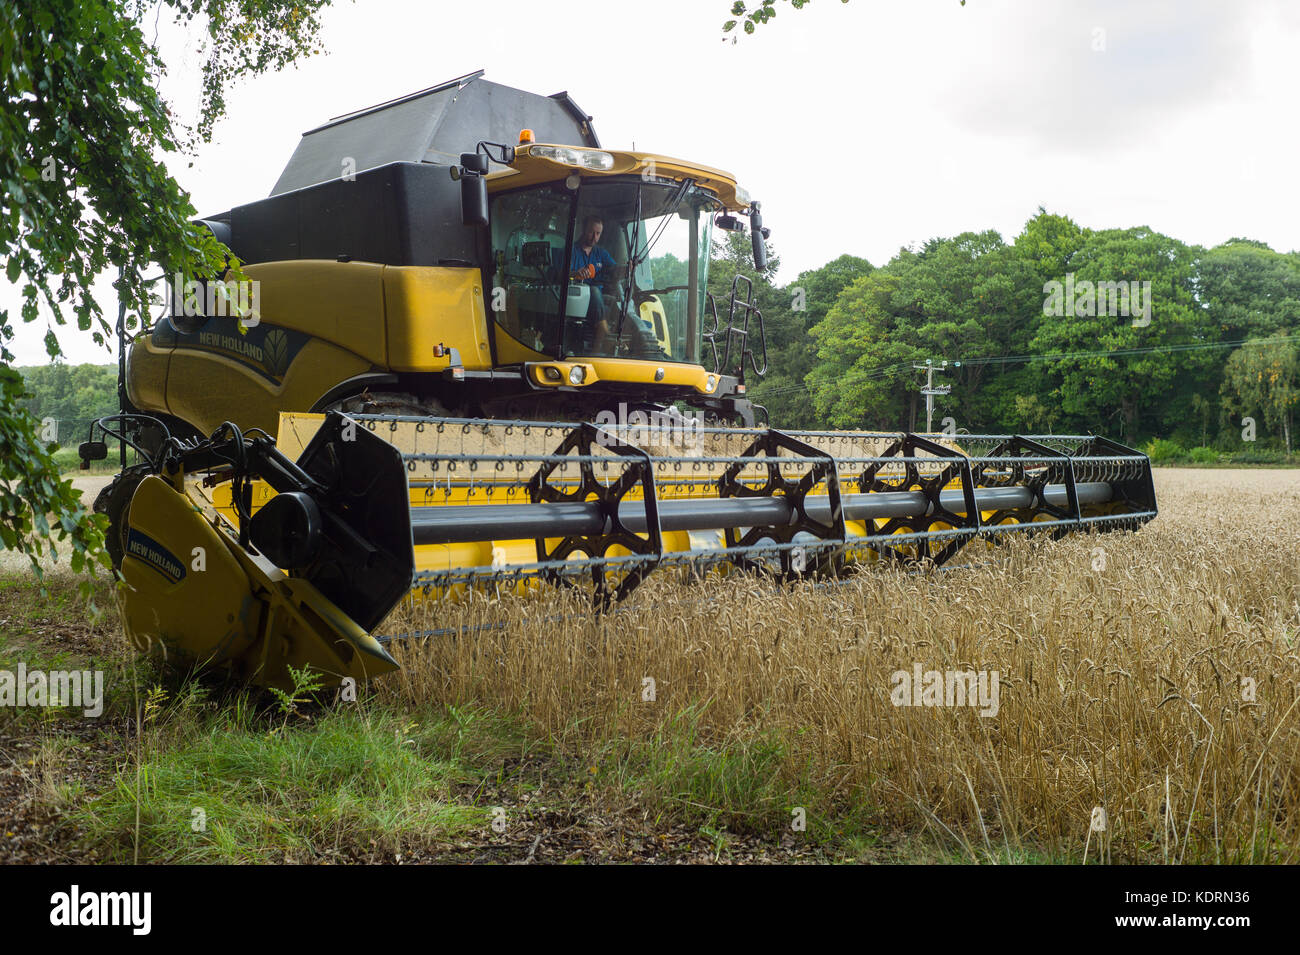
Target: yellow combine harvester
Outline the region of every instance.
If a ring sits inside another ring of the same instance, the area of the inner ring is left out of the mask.
[[[1050,533],[1137,526],[1157,513],[1147,457],[1096,436],[982,436],[793,432],[756,427],[745,375],[765,370],[762,320],[743,281],[733,284],[723,317],[706,289],[712,228],[750,231],[757,265],[765,256],[760,208],[729,174],[688,161],[601,148],[588,117],[564,94],[545,98],[489,83],[476,74],[332,122],[306,134],[270,197],[203,221],[245,263],[256,321],[178,307],[132,344],[125,379],[127,408],[100,426],[136,447],[145,462],[124,470],[96,503],[113,520],[110,544],[126,582],[124,614],[133,641],[272,685],[285,685],[290,667],[360,680],[397,666],[371,632],[412,586],[430,599],[451,599],[466,586],[531,587],[549,579],[584,583],[599,607],[623,598],[656,567],[761,569],[785,577],[840,571],[881,556],[942,564],[967,543],[1028,529]],[[90,440],[82,458],[103,457],[104,443]]]

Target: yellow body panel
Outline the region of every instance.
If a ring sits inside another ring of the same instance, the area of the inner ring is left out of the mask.
[[[166,388],[169,364],[172,348],[155,345],[148,333],[141,333],[135,340],[128,353],[126,382],[127,396],[135,407],[146,410],[167,411]]]
[[[382,646],[305,580],[288,576],[261,557],[241,550],[229,521],[229,485],[224,485],[225,516],[212,509],[199,481],[189,481],[181,492],[158,476],[145,477],[133,496],[128,517],[129,535],[121,569],[126,585],[120,599],[125,632],[140,651],[161,651],[170,661],[205,667],[230,667],[238,676],[266,685],[290,688],[289,667],[325,675],[336,682],[349,677],[360,682],[398,668]],[[260,481],[254,494],[254,508],[266,502],[271,492]]]
[[[448,367],[448,359],[434,357],[433,347],[440,344],[456,348],[466,369],[489,369],[492,365],[489,347],[481,275],[477,269],[461,268],[384,266],[383,284],[386,306],[385,322],[389,341],[387,367],[398,372],[440,371]]]
[[[525,345],[512,336],[508,329],[498,324],[495,335],[498,359],[501,365],[523,364],[531,362],[547,360],[548,356]]]
[[[239,563],[210,524],[203,520],[186,498],[160,477],[148,476],[141,483],[132,500],[129,517],[130,533],[121,568],[125,584],[123,623],[128,639],[143,652],[161,648],[170,659],[210,665],[226,664],[246,653],[257,639],[260,609]],[[194,569],[201,552],[203,570]]]
[[[340,382],[371,369],[370,363],[350,352],[319,339],[312,339],[306,343],[277,386],[240,361],[217,354],[178,348],[173,351],[168,375],[167,410],[196,426],[202,434],[209,434],[224,421],[231,420],[245,430],[256,427],[274,435],[280,411],[286,409],[310,409],[317,400]]]
[[[245,266],[247,277],[259,283],[260,306],[258,327],[241,336],[234,318],[210,320],[198,333],[181,336],[173,346],[157,344],[152,336],[141,336],[131,351],[127,394],[144,411],[164,411],[188,421],[205,435],[227,420],[274,434],[281,410],[309,411],[335,387],[355,376],[373,372],[441,372],[449,366],[449,358],[433,355],[434,345],[455,347],[467,369],[491,368],[481,281],[477,269],[385,266],[370,263],[303,260]],[[265,354],[268,337],[273,333],[292,344],[282,369]]]
[[[690,387],[702,395],[711,394],[717,387],[717,376],[698,365],[636,359],[587,358],[568,361],[545,361],[527,366],[527,374],[531,383],[540,387],[589,387],[602,381],[612,381],[667,386]],[[576,365],[585,368],[585,377],[581,385],[571,385],[568,372]],[[553,368],[559,371],[559,378],[549,377],[546,373],[546,368]],[[713,388],[709,384],[709,378],[713,379]]]
[[[327,260],[294,260],[245,266],[244,271],[249,278],[260,282],[261,318],[272,325],[300,331],[343,347],[371,365],[382,367],[387,360],[389,346],[384,319],[388,266],[361,262],[339,262]]]

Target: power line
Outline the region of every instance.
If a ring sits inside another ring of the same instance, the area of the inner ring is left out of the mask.
[[[935,386],[933,382],[933,375],[935,371],[946,371],[949,364],[945,359],[941,364],[937,366],[928,358],[924,364],[913,364],[913,370],[922,370],[926,372],[926,382],[919,392],[926,398],[926,433],[932,433],[933,400],[935,395],[945,395],[951,393],[951,385],[943,385]],[[961,362],[956,362],[953,367],[960,367]]]

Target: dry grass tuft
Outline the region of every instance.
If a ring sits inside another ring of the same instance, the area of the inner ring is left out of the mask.
[[[553,591],[527,600],[477,597],[456,605],[407,607],[384,628],[471,628],[399,649],[403,672],[383,682],[381,692],[399,699],[459,705],[479,703],[521,716],[563,749],[578,755],[664,741],[688,713],[694,745],[719,753],[742,752],[758,740],[780,739],[779,760],[762,764],[791,792],[813,801],[808,816],[826,820],[865,811],[874,825],[926,831],[980,860],[1037,852],[1117,861],[1296,862],[1300,854],[1300,471],[1157,471],[1161,517],[1139,533],[1011,543],[986,558],[970,546],[958,561],[985,563],[923,574],[877,568],[838,585],[783,588],[745,577],[686,584],[663,573],[651,578],[618,613],[595,619],[575,600]],[[891,701],[891,673],[922,669],[999,671],[1001,708],[993,718],[968,707],[896,707]],[[1106,829],[1091,832],[1095,806],[1106,812]],[[654,679],[655,701],[642,700],[645,678]]]

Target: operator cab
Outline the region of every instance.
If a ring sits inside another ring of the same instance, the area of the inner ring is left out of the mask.
[[[716,195],[691,181],[624,176],[585,180],[573,175],[566,181],[495,193],[491,200],[490,231],[494,270],[492,312],[501,330],[537,353],[560,358],[623,358],[700,364],[712,217],[724,207]]]

